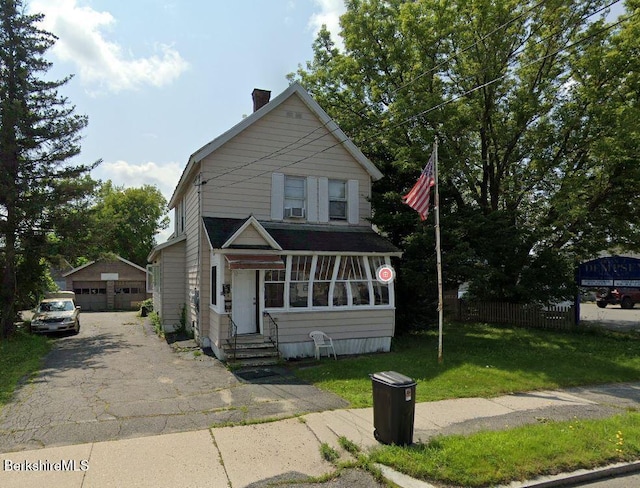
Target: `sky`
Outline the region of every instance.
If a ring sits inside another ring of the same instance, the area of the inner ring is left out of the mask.
[[[251,92],[255,88],[271,90],[273,98],[288,87],[287,75],[312,59],[312,44],[322,24],[326,24],[339,47],[339,16],[346,10],[342,0],[25,0],[29,13],[44,13],[43,28],[59,37],[47,58],[54,64],[47,77],[58,79],[75,75],[60,91],[76,109],[77,113],[89,116],[89,126],[83,133],[81,163],[104,162],[91,174],[96,180],[111,180],[116,186],[135,187],[153,183],[169,199],[191,154],[239,122],[252,112]],[[164,242],[172,232],[172,226],[156,237],[158,243]],[[620,2],[613,8],[619,13],[623,8]]]
[[[104,161],[92,174],[94,178],[127,187],[139,187],[145,184],[155,184],[169,200],[190,155],[253,112],[251,93],[255,87],[272,91],[272,98],[288,87],[286,75],[312,59],[312,44],[322,24],[326,24],[332,33],[339,32],[338,18],[345,10],[343,0],[25,0],[29,12],[45,14],[42,28],[57,35],[58,40],[47,56],[53,65],[47,76],[54,79],[75,75],[60,91],[79,114],[88,116],[89,124],[83,133],[81,163]],[[157,236],[158,243],[164,242],[171,232],[171,228]]]

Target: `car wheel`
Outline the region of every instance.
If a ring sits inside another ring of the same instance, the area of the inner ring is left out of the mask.
[[[77,322],[76,320],[76,325],[73,332],[73,335],[77,335],[79,333],[80,329],[80,324],[79,319]]]
[[[599,308],[606,308],[607,304],[607,302],[603,301],[597,301],[596,303]]]
[[[624,297],[621,303],[621,308],[625,309],[629,309],[633,308],[634,305],[633,302],[630,297]]]

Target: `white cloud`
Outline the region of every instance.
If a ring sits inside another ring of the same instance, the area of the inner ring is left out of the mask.
[[[110,179],[115,186],[132,187],[136,188],[148,184],[157,186],[168,202],[181,176],[184,166],[175,162],[159,164],[154,162],[147,162],[139,164],[134,164],[120,160],[119,161],[103,163],[94,170],[92,177],[105,181]],[[155,235],[156,243],[166,242],[174,230],[173,219],[174,212],[169,212],[170,223],[168,228]]]
[[[135,57],[119,44],[108,39],[108,30],[117,22],[109,12],[99,12],[89,7],[78,6],[75,0],[34,0],[30,6],[31,11],[44,13],[43,29],[56,34],[59,39],[51,51],[61,60],[74,62],[77,66],[80,81],[92,92],[134,90],[146,85],[160,87],[171,83],[188,68],[188,64],[174,48],[165,44],[155,44],[153,55],[146,57]]]
[[[315,37],[324,23],[327,27],[327,28],[331,33],[333,41],[335,42],[337,47],[342,48],[343,46],[342,40],[339,35],[341,28],[339,22],[340,16],[346,12],[346,8],[344,0],[314,0],[314,3],[319,7],[320,12],[313,14],[309,21],[309,25],[313,32]]]
[[[146,184],[156,185],[168,201],[170,199],[183,171],[183,165],[176,163],[165,163],[161,165],[154,162],[147,162],[139,164],[134,164],[120,160],[119,161],[102,163],[95,171],[95,177],[105,180],[110,179],[116,186],[135,187],[140,187]]]

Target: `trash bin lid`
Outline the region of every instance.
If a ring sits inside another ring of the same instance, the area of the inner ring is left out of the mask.
[[[412,379],[406,376],[394,371],[386,371],[384,372],[380,372],[370,375],[371,379],[392,386],[411,386],[415,385],[415,381]]]

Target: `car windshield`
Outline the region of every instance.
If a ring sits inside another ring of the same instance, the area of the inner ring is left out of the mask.
[[[69,300],[56,301],[44,302],[40,304],[39,311],[42,312],[51,312],[72,311],[75,309],[74,304]]]

